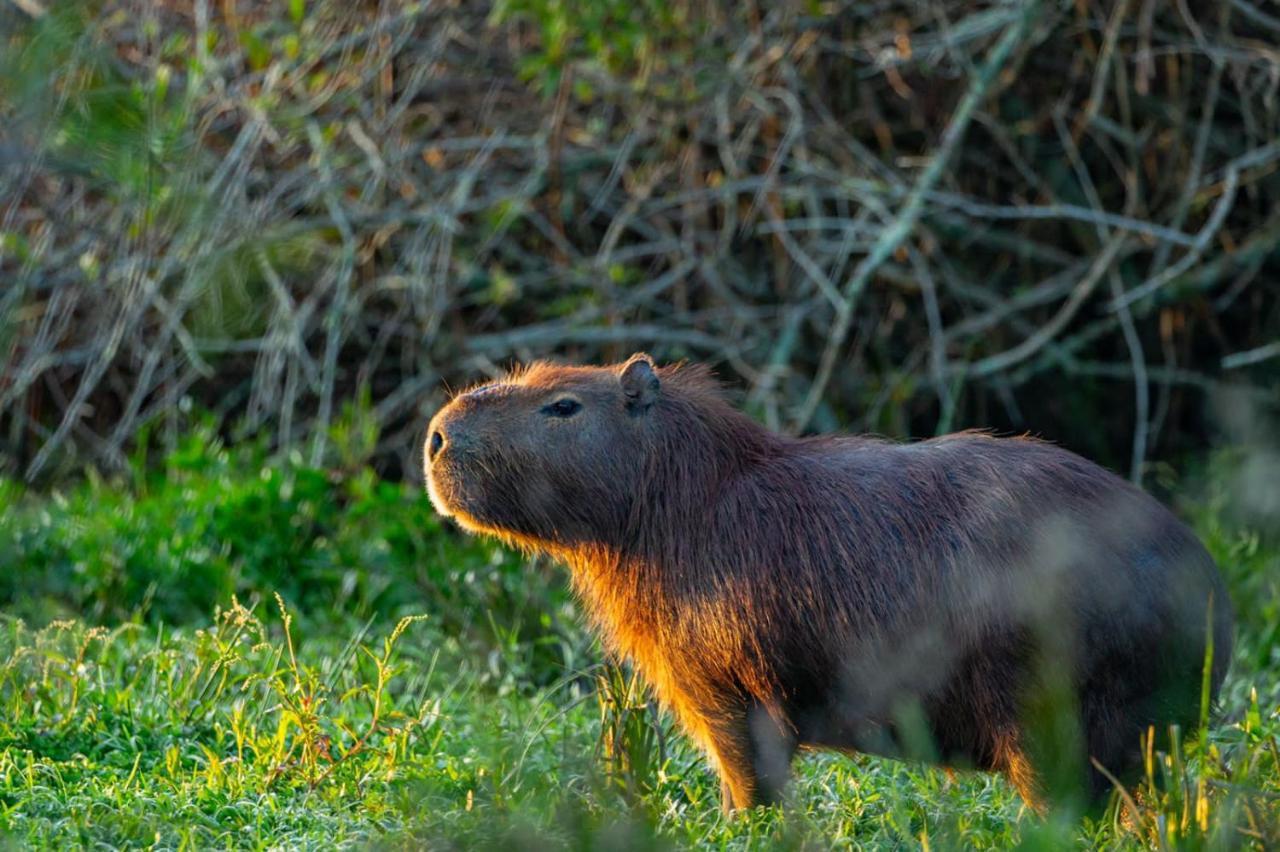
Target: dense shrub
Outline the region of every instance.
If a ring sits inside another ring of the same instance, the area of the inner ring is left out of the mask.
[[[492,544],[445,528],[422,492],[378,479],[369,468],[343,473],[309,467],[295,458],[269,459],[260,446],[225,447],[207,427],[191,435],[155,469],[133,468],[130,475],[103,479],[96,475],[50,494],[27,493],[10,481],[0,486],[0,609],[37,619],[78,616],[100,624],[132,619],[173,624],[199,622],[237,595],[244,601],[269,600],[273,593],[315,617],[385,621],[407,613],[428,612],[438,629],[474,645],[519,650],[539,678],[554,679],[587,642],[573,620],[562,571],[528,562]]]
[[[120,470],[143,422],[170,448],[187,427],[172,411],[186,397],[318,464],[340,401],[368,391],[380,436],[375,462],[383,473],[413,469],[423,422],[447,383],[465,383],[531,356],[608,359],[639,349],[713,362],[763,420],[790,429],[861,428],[906,437],[968,425],[1035,431],[1137,477],[1146,462],[1200,449],[1223,423],[1222,389],[1237,385],[1262,410],[1276,405],[1277,221],[1270,201],[1280,190],[1275,18],[1252,5],[1050,0],[747,4],[685,0],[502,0],[498,2],[177,4],[119,0],[98,4],[0,4],[0,454],[0,469],[39,477],[92,462]]]

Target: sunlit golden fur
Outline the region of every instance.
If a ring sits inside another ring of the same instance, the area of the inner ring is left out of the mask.
[[[455,396],[430,424],[425,462],[434,505],[467,529],[563,560],[591,618],[612,652],[631,661],[714,761],[725,784],[726,804],[741,807],[774,800],[782,791],[794,750],[806,746],[869,751],[1005,772],[1033,802],[1052,786],[1043,755],[1068,751],[1080,771],[1069,780],[1095,801],[1109,789],[1107,779],[1087,765],[1090,756],[1124,779],[1139,766],[1138,738],[1148,725],[1195,720],[1206,637],[1206,608],[1214,600],[1212,688],[1222,680],[1231,647],[1230,607],[1212,561],[1193,535],[1157,502],[1098,466],[1047,443],[964,433],[910,445],[853,437],[794,438],[769,432],[732,407],[707,369],[696,364],[658,368],[642,354],[619,366],[573,367],[537,363]],[[1062,696],[1079,741],[1049,743],[1033,712],[1046,694]]]

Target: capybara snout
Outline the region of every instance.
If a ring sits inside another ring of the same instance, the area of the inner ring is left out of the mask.
[[[1230,658],[1233,614],[1215,564],[1194,535],[1155,499],[1097,465],[1045,442],[963,433],[907,445],[846,435],[798,439],[768,431],[729,405],[707,368],[697,365],[660,367],[640,354],[621,364],[599,367],[532,366],[454,398],[432,421],[424,450],[429,491],[436,508],[468,529],[559,558],[611,652],[630,660],[708,755],[722,778],[726,807],[744,807],[778,798],[794,751],[803,746],[868,751],[1003,772],[1033,804],[1061,795],[1098,803],[1111,789],[1110,777],[1131,780],[1142,766],[1141,735],[1176,723],[1190,731],[1198,717],[1206,651],[1212,643],[1208,684],[1215,696]]]

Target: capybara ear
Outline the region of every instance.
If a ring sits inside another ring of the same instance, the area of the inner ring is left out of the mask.
[[[660,388],[660,382],[654,368],[653,360],[646,353],[635,353],[624,365],[620,375],[620,383],[626,397],[628,409],[633,413],[641,413],[648,409],[657,399]]]

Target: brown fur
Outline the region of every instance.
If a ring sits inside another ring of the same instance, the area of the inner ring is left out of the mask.
[[[965,433],[907,445],[845,436],[797,439],[769,432],[730,406],[707,369],[697,365],[657,368],[642,354],[621,365],[596,368],[537,364],[454,398],[431,422],[426,455],[429,489],[437,508],[469,529],[564,560],[591,617],[613,652],[630,659],[719,768],[728,806],[744,807],[778,798],[797,747],[861,750],[1005,772],[1030,802],[1079,790],[1096,803],[1110,788],[1089,757],[1126,780],[1140,767],[1139,739],[1149,725],[1193,727],[1198,711],[1210,601],[1213,627],[1212,685],[1215,695],[1231,655],[1232,613],[1215,566],[1196,538],[1159,503],[1105,470],[1049,443]]]

